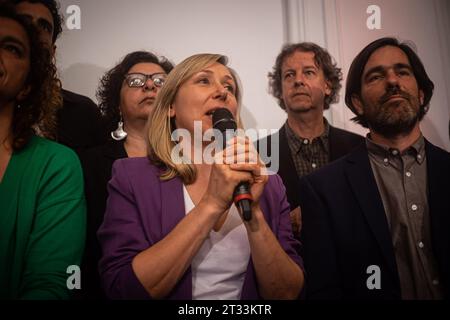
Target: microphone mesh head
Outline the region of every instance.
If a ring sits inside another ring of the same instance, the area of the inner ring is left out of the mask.
[[[228,109],[224,108],[220,108],[216,110],[215,110],[212,116],[213,127],[223,132],[228,129],[234,130],[238,129],[236,123],[232,114]]]

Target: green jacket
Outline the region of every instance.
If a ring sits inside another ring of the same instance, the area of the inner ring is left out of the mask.
[[[23,150],[13,153],[0,185],[0,299],[66,299],[71,296],[66,283],[71,274],[66,272],[70,265],[80,265],[85,240],[86,208],[83,186],[83,176],[78,158],[73,151],[59,144],[34,136]]]

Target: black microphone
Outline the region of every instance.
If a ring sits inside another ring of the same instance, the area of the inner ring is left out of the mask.
[[[227,147],[226,146],[227,138],[226,130],[233,131],[233,132],[237,129],[237,125],[232,114],[228,109],[224,108],[219,108],[213,112],[212,116],[213,128],[218,130],[222,133],[223,139],[223,148]],[[233,200],[237,207],[241,209],[243,216],[244,220],[248,221],[251,220],[252,215],[251,208],[251,203],[253,199],[249,190],[249,182],[242,182],[237,185],[234,191],[233,196]]]

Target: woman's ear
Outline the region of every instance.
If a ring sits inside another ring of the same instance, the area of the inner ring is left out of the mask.
[[[330,81],[326,80],[325,85],[325,91],[324,91],[326,96],[330,96],[332,92],[332,87]]]
[[[16,99],[19,103],[26,99],[28,95],[29,95],[31,91],[31,87],[30,85],[26,85],[18,94]]]
[[[169,117],[171,118],[175,117],[175,110],[172,105],[169,107]]]

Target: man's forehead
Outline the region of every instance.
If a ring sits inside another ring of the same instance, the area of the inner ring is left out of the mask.
[[[369,70],[375,67],[389,68],[393,67],[397,65],[406,65],[410,66],[409,58],[403,50],[395,46],[385,46],[380,48],[379,48],[372,53],[369,58],[366,64],[364,69],[364,73]]]
[[[315,67],[319,68],[316,61],[315,57],[315,53],[310,51],[300,51],[298,50],[285,57],[282,64],[282,69],[287,69],[300,64],[304,67],[307,66]]]
[[[30,16],[35,20],[44,19],[48,21],[52,26],[54,23],[52,15],[50,11],[44,4],[40,3],[33,3],[26,1],[17,4],[16,7],[17,12],[22,15],[26,15]]]

